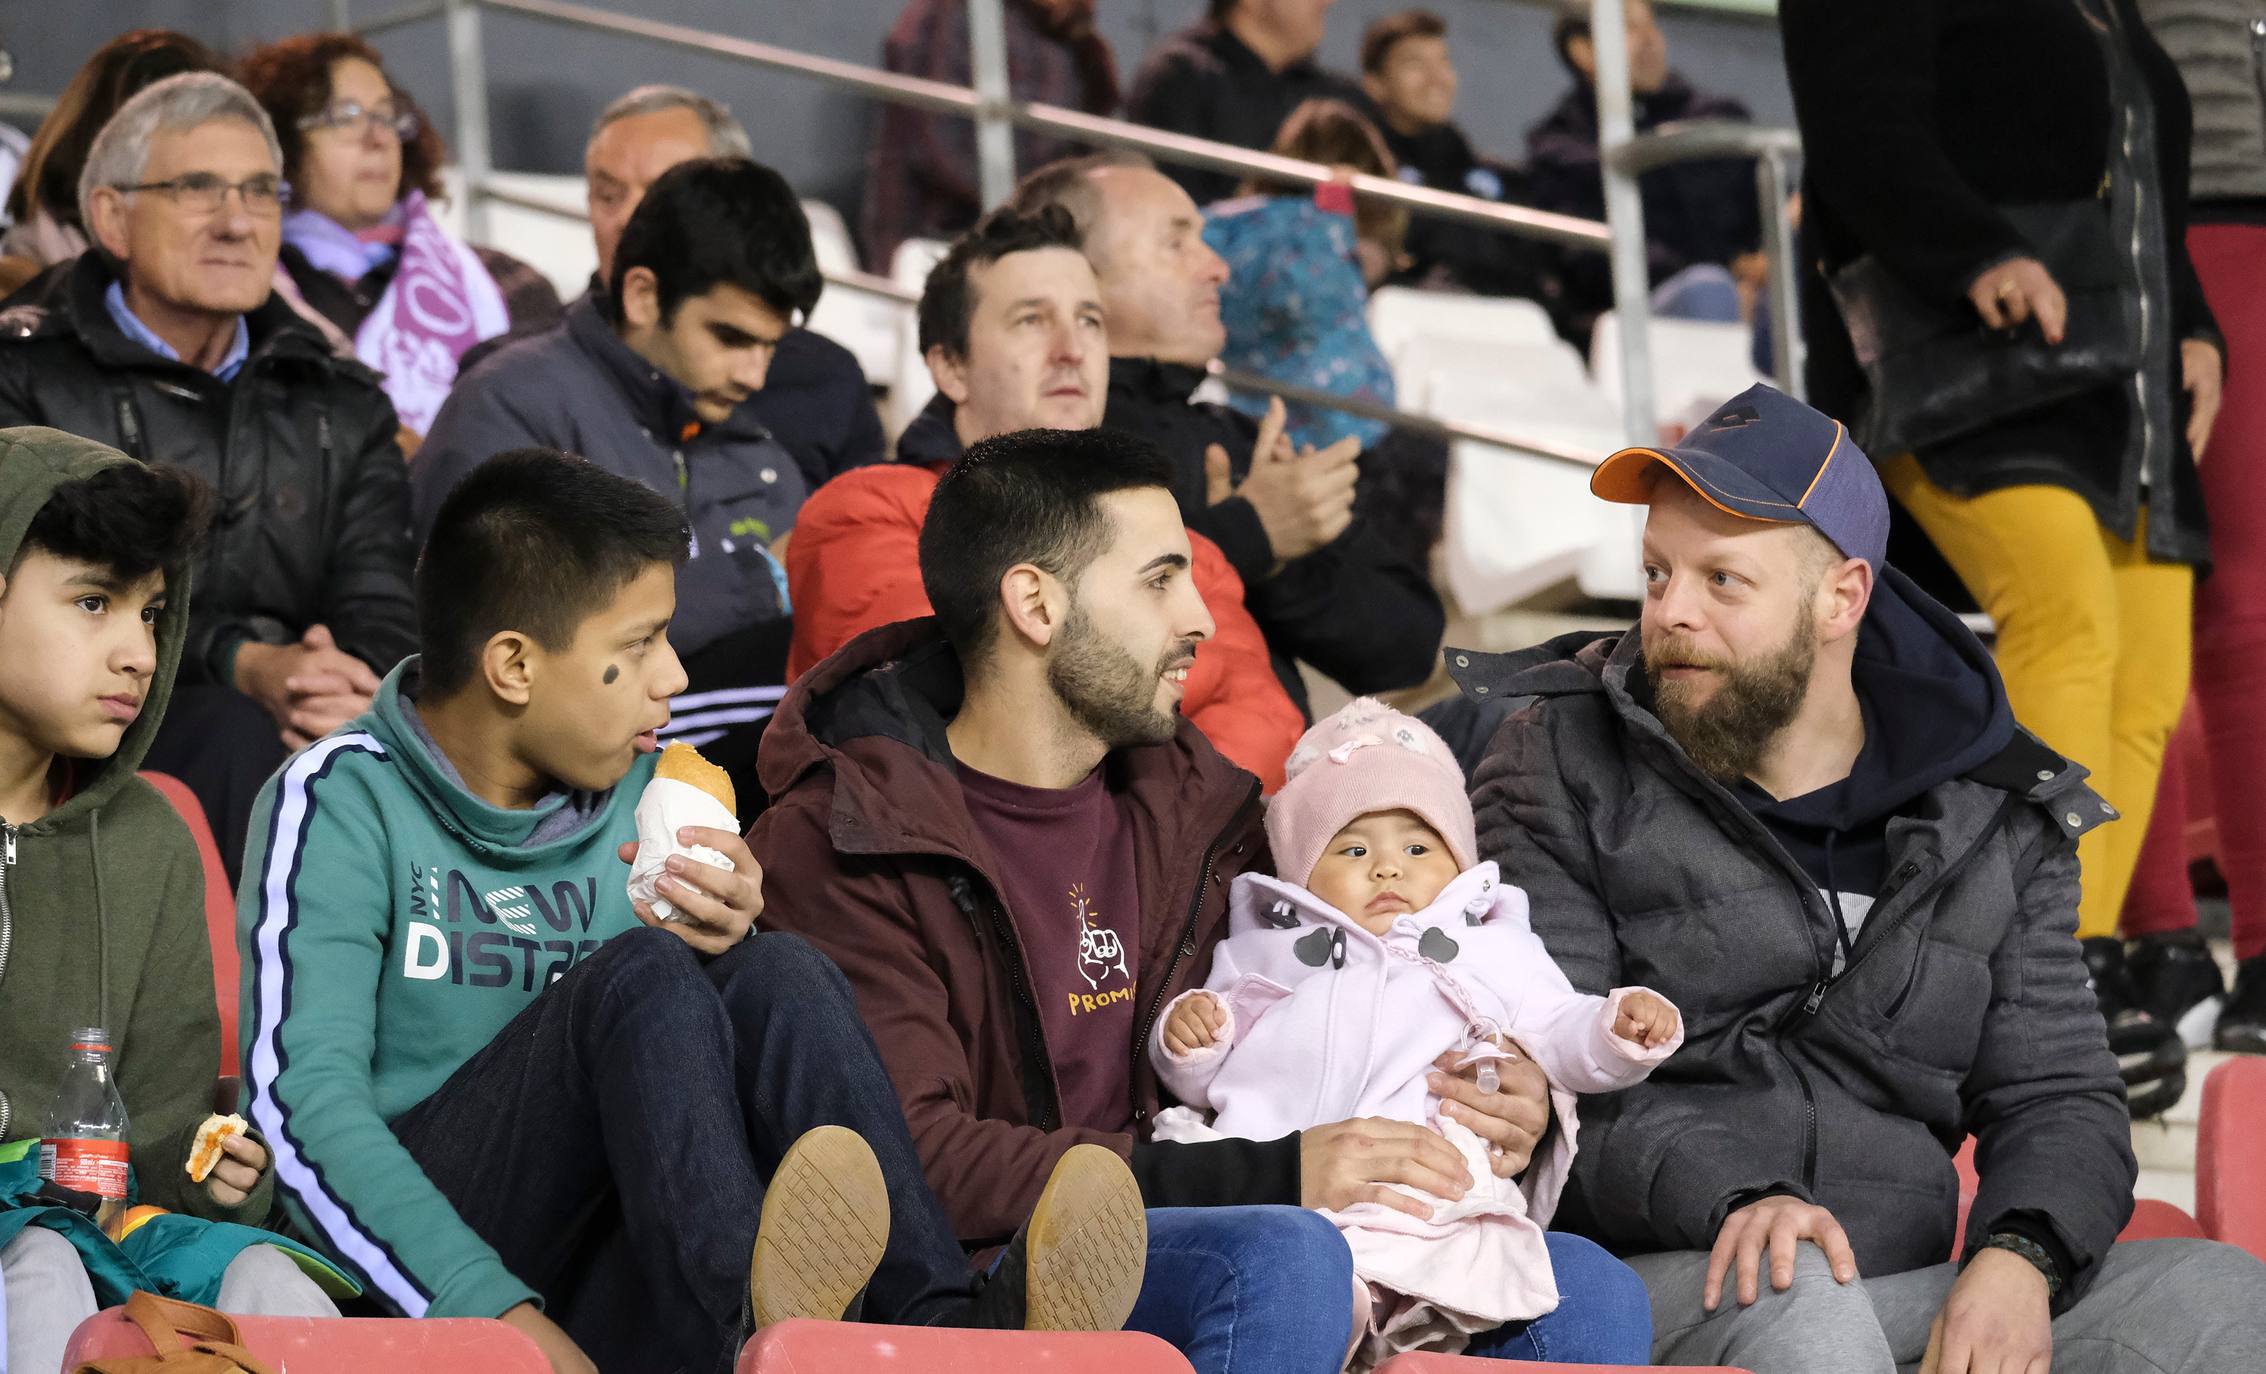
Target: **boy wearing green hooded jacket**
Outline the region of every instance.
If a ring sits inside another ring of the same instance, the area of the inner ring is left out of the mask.
[[[156,1286],[242,1312],[334,1316],[336,1310],[285,1253],[251,1230],[267,1218],[274,1188],[260,1140],[240,1137],[201,1185],[184,1170],[197,1129],[210,1109],[220,1050],[199,852],[167,798],[134,773],[161,721],[187,626],[187,561],[205,526],[206,495],[196,479],[175,469],[146,467],[109,448],[49,428],[0,429],[0,1308],[7,1336],[0,1370],[57,1370],[72,1329],[125,1286]],[[202,1282],[180,1267],[142,1269],[157,1233],[117,1251],[83,1215],[35,1195],[36,1144],[61,1077],[74,1026],[109,1030],[116,1081],[126,1104],[138,1200],[199,1221],[163,1224],[174,1259],[209,1269]]]

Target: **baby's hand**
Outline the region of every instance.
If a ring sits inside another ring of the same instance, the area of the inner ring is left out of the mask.
[[[1172,1054],[1186,1054],[1216,1044],[1226,1026],[1226,1010],[1216,996],[1208,992],[1197,992],[1181,1000],[1167,1021],[1165,1029],[1165,1045]]]
[[[1663,1045],[1675,1035],[1680,1023],[1679,1014],[1671,1004],[1654,993],[1639,989],[1628,993],[1620,1002],[1612,1029],[1615,1036],[1648,1049]]]

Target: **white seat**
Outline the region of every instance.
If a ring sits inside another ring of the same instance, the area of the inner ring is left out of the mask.
[[[1535,302],[1517,298],[1491,297],[1384,286],[1371,294],[1366,311],[1371,332],[1384,356],[1398,368],[1398,354],[1414,340],[1460,340],[1484,344],[1540,343],[1558,337],[1546,311]]]
[[[883,375],[888,378],[889,390],[886,407],[886,422],[892,434],[900,434],[937,393],[919,346],[917,312],[912,306],[898,305],[897,350],[892,369]],[[890,278],[898,285],[914,291],[924,290],[928,273],[948,250],[949,244],[931,239],[908,239],[900,244],[892,260]]]
[[[490,201],[485,205],[485,232],[469,241],[507,253],[541,272],[565,301],[582,296],[596,268],[596,248],[588,225],[584,180],[577,176],[496,171],[489,179],[496,188],[555,207],[554,213]],[[461,169],[451,165],[443,172],[445,203],[436,208],[436,217],[446,230],[464,237],[467,219]]]
[[[808,222],[815,256],[822,272],[833,273],[858,270],[859,263],[850,231],[842,214],[827,202],[814,199],[802,199],[801,204]]]
[[[1687,427],[1713,411],[1716,406],[1766,378],[1752,366],[1752,329],[1746,324],[1653,318],[1649,323],[1651,363],[1654,376],[1654,412],[1657,419]],[[1618,405],[1623,395],[1619,320],[1613,311],[1599,317],[1592,340],[1591,365],[1599,385]]]
[[[869,380],[887,381],[898,369],[901,344],[901,316],[910,312],[901,302],[863,292],[837,282],[829,282],[806,324],[810,329],[839,343],[853,354]],[[844,216],[828,203],[807,198],[801,202],[810,227],[814,256],[822,273],[834,275],[861,270]]]

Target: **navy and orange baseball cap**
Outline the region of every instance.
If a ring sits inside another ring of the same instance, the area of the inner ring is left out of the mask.
[[[1756,385],[1725,403],[1672,448],[1626,448],[1609,456],[1594,470],[1590,484],[1593,494],[1611,503],[1649,505],[1657,467],[1675,475],[1711,504],[1732,515],[1764,522],[1809,524],[1847,556],[1866,560],[1877,572],[1885,560],[1890,521],[1887,495],[1873,466],[1839,422],[1767,385]]]

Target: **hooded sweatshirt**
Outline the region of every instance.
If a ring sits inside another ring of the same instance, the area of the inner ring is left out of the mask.
[[[41,818],[20,825],[0,821],[0,1142],[37,1137],[66,1065],[68,1037],[79,1026],[101,1025],[113,1035],[114,1065],[129,1119],[129,1145],[141,1201],[197,1216],[258,1225],[273,1199],[272,1171],[241,1205],[223,1208],[183,1170],[196,1129],[210,1110],[221,1051],[204,908],[204,870],[195,843],[170,802],[135,772],[159,727],[187,636],[188,569],[167,568],[168,608],[158,623],[158,656],[141,712],[109,758],[72,761],[69,795]],[[131,459],[101,444],[48,428],[0,429],[0,570],[13,566],[32,520],[59,486]]]
[[[634,807],[656,763],[645,755],[608,794],[556,794],[531,809],[498,808],[470,793],[424,731],[413,710],[418,658],[389,673],[367,713],[292,757],[256,801],[237,917],[243,976],[243,1055],[251,1118],[273,1143],[285,1210],[301,1232],[358,1270],[370,1291],[407,1316],[495,1316],[536,1295],[459,1216],[388,1126],[435,1091],[551,983],[613,936],[636,927],[616,846],[635,836]],[[561,812],[586,812],[579,827]]]

